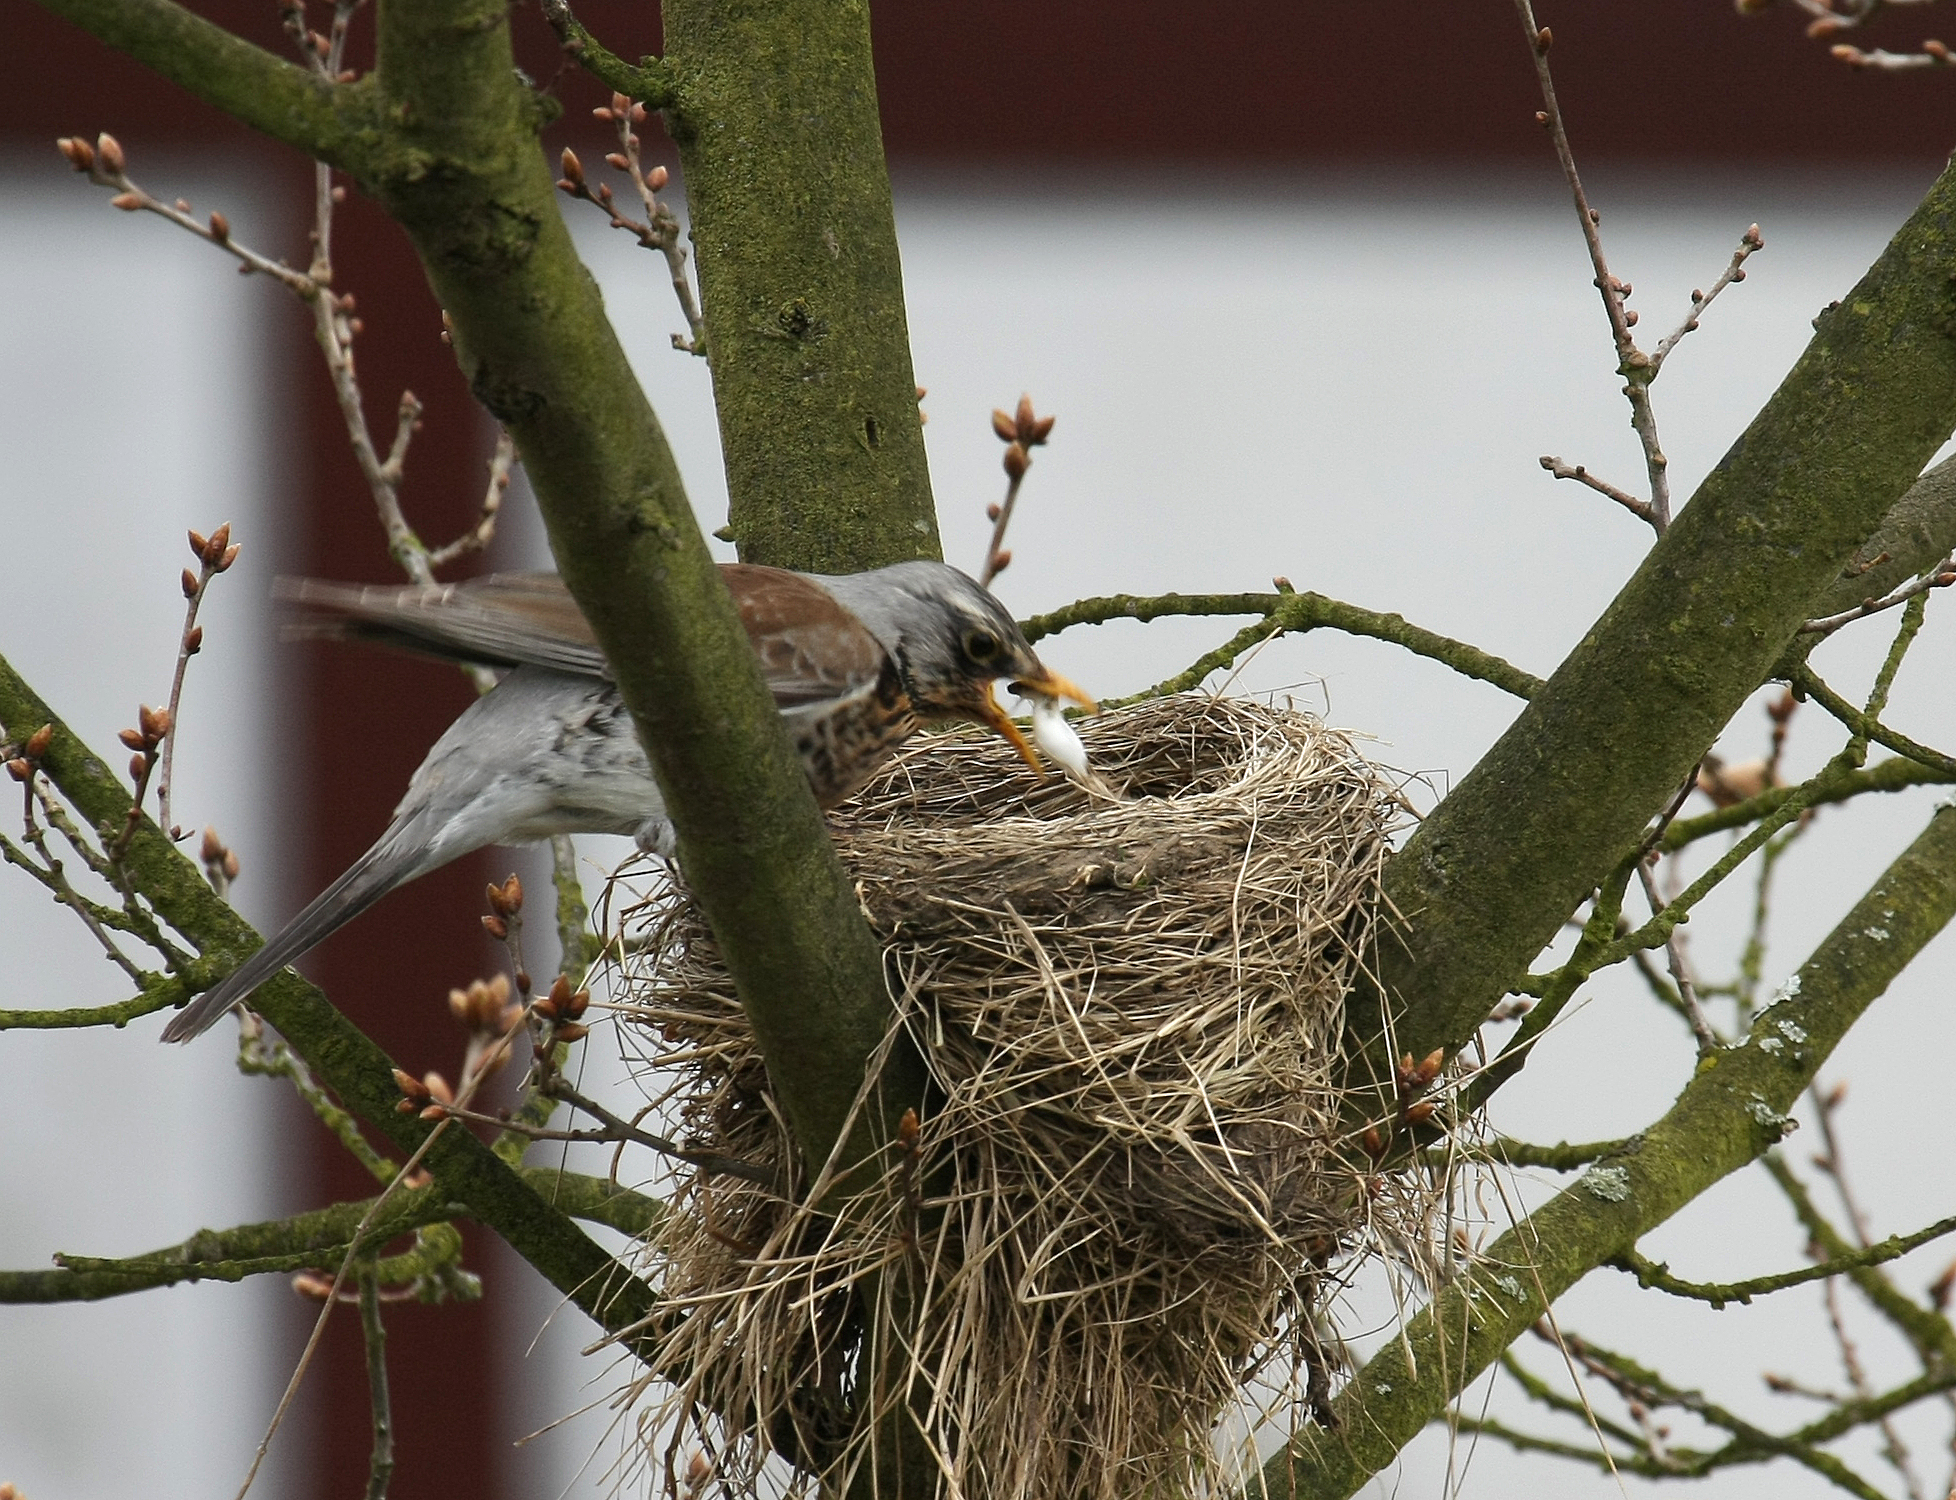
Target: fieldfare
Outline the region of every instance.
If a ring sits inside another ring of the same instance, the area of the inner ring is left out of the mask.
[[[350,868],[227,978],[182,1010],[162,1032],[165,1042],[194,1038],[264,981],[393,889],[477,848],[580,832],[630,834],[643,848],[671,854],[672,836],[659,789],[588,623],[555,574],[506,574],[449,585],[371,588],[302,580],[281,585],[283,596],[308,611],[296,628],[301,636],[365,640],[506,671],[498,685],[467,708],[425,757],[385,833]],[[953,567],[919,560],[849,576],[816,576],[751,565],[723,565],[723,574],[819,802],[830,807],[854,792],[925,719],[956,718],[979,722],[1006,737],[1036,770],[1038,759],[991,692],[1001,678],[1035,701],[1093,702],[1041,663],[1010,616],[990,593]]]

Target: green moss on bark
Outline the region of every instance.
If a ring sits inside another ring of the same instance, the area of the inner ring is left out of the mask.
[[[663,8],[668,70],[676,92],[665,117],[682,154],[730,498],[730,526],[744,560],[822,572],[848,572],[941,553],[918,412],[889,182],[885,168],[865,0],[669,0]]]

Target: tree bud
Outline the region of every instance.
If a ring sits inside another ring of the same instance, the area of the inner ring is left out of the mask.
[[[57,141],[57,147],[77,172],[89,172],[95,164],[95,154],[93,148],[83,139],[65,136]]]
[[[584,175],[580,160],[571,148],[565,148],[562,153],[560,163],[564,177],[573,189],[584,184]]]
[[[143,200],[140,195],[132,192],[124,192],[118,194],[110,200],[111,205],[123,211],[134,211],[140,209],[143,205]]]
[[[52,723],[42,726],[29,737],[24,748],[24,753],[28,759],[38,761],[46,755],[52,740]]]
[[[184,639],[184,651],[186,655],[195,655],[201,650],[204,632],[202,626],[193,626]]]
[[[126,168],[126,160],[122,149],[114,137],[105,132],[99,135],[96,144],[96,153],[106,171],[112,175],[122,175]]]
[[[180,584],[185,598],[190,599],[196,596],[199,587],[197,575],[187,568],[181,572]]]
[[[227,217],[221,212],[213,211],[209,217],[209,227],[212,238],[219,244],[227,244],[230,238],[230,228]]]
[[[1008,444],[1004,454],[1003,467],[1009,478],[1016,481],[1022,478],[1029,467],[1029,455],[1023,446],[1015,441]]]
[[[145,754],[139,753],[131,757],[129,765],[129,774],[133,782],[140,782],[148,770],[149,762]]]
[[[1016,440],[1016,425],[1012,417],[1002,410],[994,409],[991,419],[994,432],[1004,442],[1010,443]]]

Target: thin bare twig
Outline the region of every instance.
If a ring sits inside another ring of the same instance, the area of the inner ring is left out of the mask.
[[[1614,501],[1647,523],[1653,522],[1653,511],[1649,503],[1595,476],[1583,465],[1569,465],[1557,456],[1543,455],[1539,461],[1543,469],[1558,479],[1577,481]]]
[[[1627,305],[1633,288],[1610,272],[1600,233],[1600,213],[1588,203],[1556,95],[1548,59],[1553,39],[1548,28],[1537,25],[1530,0],[1514,0],[1533,60],[1544,106],[1536,120],[1547,129],[1575,205],[1593,269],[1594,284],[1602,298],[1635,431],[1645,459],[1650,496],[1645,502],[1588,478],[1586,474],[1545,457],[1542,466],[1560,478],[1579,478],[1646,521],[1660,537],[1672,520],[1667,458],[1662,449],[1649,390],[1667,356],[1684,336],[1697,327],[1698,317],[1724,287],[1744,278],[1743,260],[1764,246],[1756,223],[1748,228],[1733,259],[1708,295],[1694,292],[1692,312],[1650,355],[1639,349],[1632,332],[1639,315]]]
[[[365,1500],[385,1500],[395,1465],[394,1450],[394,1429],[385,1353],[386,1334],[380,1311],[381,1299],[378,1277],[370,1267],[369,1272],[361,1278],[359,1296],[372,1415],[373,1443]]]
[[[645,209],[646,219],[643,223],[620,211],[608,185],[589,186],[577,154],[567,147],[559,160],[564,175],[555,185],[567,195],[593,204],[607,214],[611,227],[633,233],[642,247],[664,255],[673,289],[691,335],[672,334],[673,348],[702,357],[709,356],[704,315],[685,271],[687,252],[681,241],[678,222],[669,204],[657,195],[669,182],[669,171],[661,164],[645,170],[640,155],[640,140],[634,128],[647,119],[646,106],[616,92],[609,105],[594,108],[594,118],[613,125],[621,148],[605,156],[606,163],[629,178]]]
[[[1696,981],[1684,950],[1680,926],[1672,926],[1666,934],[1664,943],[1669,970],[1682,1008],[1696,1039],[1701,1057],[1717,1051],[1721,1043],[1705,1014],[1698,998]],[[1637,872],[1654,917],[1662,911],[1666,903],[1658,888],[1651,861],[1646,858],[1637,861]]]
[[[1031,448],[1046,444],[1056,419],[1052,416],[1039,417],[1028,395],[1023,395],[1013,414],[995,409],[990,417],[994,432],[1006,445],[1002,465],[1009,481],[1003,504],[988,505],[987,516],[994,524],[978,582],[986,587],[1011,564],[1012,555],[1003,545],[1024,478],[1032,463]]]
[[[1931,590],[1956,585],[1956,553],[1952,553],[1923,574],[1878,598],[1871,597],[1858,605],[1830,616],[1811,619],[1800,627],[1801,633],[1825,636],[1848,624],[1906,603],[1910,600]]]

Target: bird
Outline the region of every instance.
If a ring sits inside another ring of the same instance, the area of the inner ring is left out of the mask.
[[[304,612],[289,632],[299,637],[370,642],[501,671],[503,676],[443,733],[415,773],[385,832],[347,870],[232,973],[176,1014],[161,1033],[166,1043],[192,1040],[268,979],[397,887],[485,845],[525,843],[575,831],[631,835],[642,849],[673,856],[673,834],[658,786],[595,636],[562,581],[551,573],[504,573],[448,584],[367,587],[314,580],[280,580],[278,596]],[[1039,758],[992,694],[998,680],[1036,702],[1070,701],[1094,711],[1095,701],[1042,664],[1009,614],[989,591],[950,565],[920,559],[849,575],[816,575],[751,564],[721,564],[721,571],[818,801],[826,809],[849,797],[927,719],[962,719],[982,724],[1006,738],[1037,773]]]

